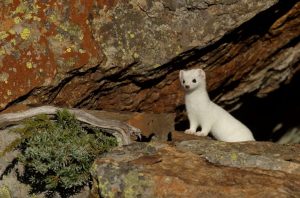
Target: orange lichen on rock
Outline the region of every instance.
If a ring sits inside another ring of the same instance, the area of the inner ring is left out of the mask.
[[[55,1],[53,0],[45,2],[35,0],[32,2],[22,1],[2,2],[0,18],[1,22],[0,31],[0,109],[4,109],[9,103],[20,97],[25,95],[35,88],[45,86],[54,85],[61,79],[56,75],[59,71],[61,75],[75,68],[90,67],[98,63],[101,56],[94,43],[89,28],[88,17],[93,5],[93,0],[84,1],[79,0],[72,4],[66,4],[62,1]]]

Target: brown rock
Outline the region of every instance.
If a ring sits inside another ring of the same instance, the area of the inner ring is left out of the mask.
[[[205,2],[193,1],[183,2],[172,0],[138,1],[134,0],[126,1],[89,0],[70,3],[61,0],[48,2],[7,1],[1,2],[1,20],[0,37],[1,41],[0,54],[0,110],[12,110],[17,105],[52,103],[56,105],[109,110],[168,112],[175,112],[175,108],[183,104],[182,95],[178,81],[178,69],[203,66],[208,73],[209,90],[213,91],[213,98],[223,105],[231,104],[235,106],[241,104],[240,97],[249,93],[254,93],[258,96],[264,96],[276,89],[283,83],[288,82],[299,69],[299,16],[299,3],[293,0],[286,2],[275,0],[268,0],[263,2],[222,0]]]
[[[73,195],[76,197],[184,197],[300,197],[300,144],[283,145],[266,142],[227,143],[213,140],[208,137],[199,137],[178,132],[172,132],[171,141],[167,142],[157,141],[134,143],[130,145],[118,148],[98,158],[92,167],[93,185],[92,189],[86,188],[79,194]],[[161,139],[165,140],[166,132],[173,130],[174,114],[120,113],[97,111],[87,111],[101,119],[111,119],[123,121],[144,129],[144,136],[154,133]],[[8,158],[0,158],[1,170],[0,195],[8,192],[11,197],[25,197],[30,189],[28,185],[23,184],[16,179],[15,169],[9,174],[2,174],[15,156]],[[2,129],[0,138],[1,142],[0,146],[1,152],[8,143],[17,137]],[[45,197],[43,193],[36,197]]]
[[[143,130],[143,135],[149,138],[150,138],[154,135],[158,140],[162,140],[164,141],[168,140],[168,136],[170,136],[172,131],[174,131],[174,124],[175,116],[174,114],[160,113],[162,114],[146,113],[142,113],[133,117],[129,120],[128,121],[129,124],[137,128],[141,129],[142,132]]]
[[[120,112],[116,112],[96,111],[90,110],[86,112],[88,112],[94,115],[99,118],[104,119],[110,119],[117,120],[128,123],[128,124],[137,128],[141,130],[143,137],[144,135],[143,140],[145,141],[149,141],[154,139],[162,141],[166,141],[174,130],[175,120],[175,114],[169,113],[138,113],[124,112],[118,113]]]
[[[88,16],[93,5],[93,1],[86,1],[82,5],[79,0],[71,6],[61,1],[50,1],[44,2],[38,1],[34,2],[26,1],[5,1],[0,3],[1,7],[1,19],[5,25],[1,27],[0,34],[1,40],[0,57],[0,66],[1,70],[0,75],[0,96],[0,105],[1,109],[5,108],[9,103],[20,98],[25,99],[33,93],[32,91],[41,87],[48,87],[49,90],[54,86],[59,86],[59,82],[68,77],[68,73],[73,71],[79,68],[83,71],[93,67],[102,60],[101,51],[98,50],[93,41],[91,31],[87,22]],[[39,95],[41,100],[46,95]],[[35,94],[41,93],[39,89]],[[34,100],[30,103],[35,103],[38,101]]]
[[[11,195],[9,197],[21,198],[29,196],[30,186],[19,181],[16,172],[22,175],[25,168],[19,162],[16,166],[16,158],[19,152],[18,150],[7,151],[6,149],[9,144],[17,138],[19,138],[19,135],[12,132],[10,130],[11,125],[6,121],[0,130],[0,197],[6,193]],[[142,130],[144,136],[143,139],[149,141],[154,139],[166,141],[170,132],[174,131],[174,114],[135,113],[126,112],[120,113],[115,112],[95,111],[87,110],[87,112],[93,115],[102,120],[118,120],[139,128]],[[148,164],[154,164],[161,159],[157,156],[153,156],[151,157],[147,157],[136,160],[135,163]],[[89,187],[85,187],[81,192],[72,196],[73,197],[89,197],[90,191]],[[38,197],[46,197],[44,192],[36,195]],[[6,124],[8,124],[7,129],[3,129]],[[57,192],[55,197],[61,197]],[[2,156],[2,154],[5,150],[5,155]],[[155,138],[152,137],[154,134]]]
[[[299,145],[287,145],[277,148],[277,144],[252,142],[246,143],[225,143],[211,140],[204,138],[195,137],[195,140],[180,141],[175,143],[178,146],[172,146],[160,143],[137,143],[114,151],[101,158],[97,159],[92,170],[94,181],[93,189],[94,197],[110,196],[129,197],[244,197],[298,197],[300,194],[300,185],[299,176],[300,172],[299,155],[290,155],[289,160],[285,159],[284,153],[299,153],[300,149]],[[267,152],[263,152],[262,148],[269,148]],[[218,160],[211,160],[216,158],[210,156],[218,156]],[[271,166],[264,166],[267,162]],[[242,160],[243,155],[247,157]]]

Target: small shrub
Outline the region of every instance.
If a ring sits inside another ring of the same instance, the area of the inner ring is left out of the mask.
[[[25,121],[23,128],[16,130],[20,133],[22,138],[14,143],[15,145],[20,143],[21,153],[18,158],[20,162],[22,162],[25,168],[25,177],[33,187],[37,187],[41,190],[55,191],[58,189],[64,189],[66,190],[85,185],[89,181],[90,177],[89,170],[96,156],[107,151],[111,148],[117,146],[117,142],[115,138],[110,136],[104,135],[100,130],[90,130],[81,126],[74,116],[66,110],[56,112],[57,113],[55,121],[51,120],[47,115],[40,115],[34,118]]]

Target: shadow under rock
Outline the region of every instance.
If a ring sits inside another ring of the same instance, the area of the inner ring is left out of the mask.
[[[238,110],[232,112],[232,115],[237,118],[250,128],[254,135],[257,140],[266,141],[271,141],[275,142],[279,140],[289,129],[295,128],[300,126],[300,93],[299,89],[300,83],[300,72],[294,76],[294,77],[290,83],[286,85],[282,85],[279,89],[271,93],[265,98],[258,98],[254,96],[246,96],[240,100],[245,102],[243,104]]]

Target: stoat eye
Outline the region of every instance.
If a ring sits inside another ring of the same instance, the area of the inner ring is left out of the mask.
[[[192,82],[195,83],[197,82],[196,79],[193,79]]]
[[[181,81],[184,83],[182,84],[185,84],[185,80]]]

